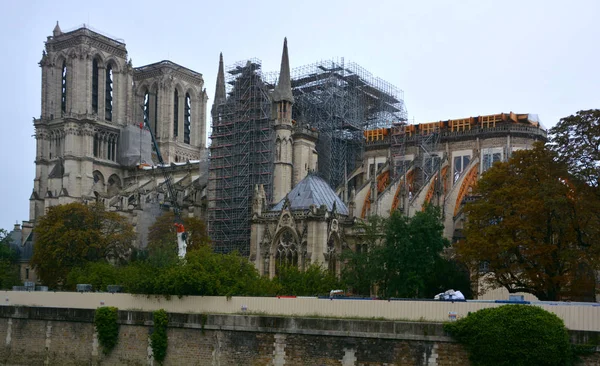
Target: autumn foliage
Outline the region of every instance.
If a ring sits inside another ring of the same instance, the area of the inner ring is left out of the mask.
[[[487,287],[505,287],[511,292],[525,292],[533,294],[541,300],[577,299],[582,296],[593,297],[595,284],[593,278],[594,271],[600,269],[600,215],[600,202],[592,187],[578,180],[570,174],[567,165],[558,161],[556,154],[545,147],[543,143],[537,143],[532,149],[514,152],[509,161],[496,164],[484,174],[478,182],[475,193],[479,198],[465,207],[467,222],[465,229],[466,240],[455,244],[457,257],[475,269],[482,261],[489,264],[489,273],[484,277]]]
[[[35,248],[31,263],[40,277],[42,283],[53,288],[59,287],[65,284],[69,272],[75,268],[80,268],[91,262],[106,261],[117,263],[124,261],[129,255],[135,235],[132,227],[124,217],[115,212],[106,211],[102,205],[84,205],[79,202],[51,207],[48,211],[36,224],[34,231],[35,239]]]

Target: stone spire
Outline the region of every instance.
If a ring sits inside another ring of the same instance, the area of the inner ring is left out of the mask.
[[[225,79],[224,74],[223,56],[220,52],[220,57],[218,73],[216,83],[216,87],[214,104],[219,105],[225,103],[226,99]]]
[[[59,26],[59,22],[57,21],[55,28],[53,30],[53,36],[56,37],[63,34],[60,27]]]
[[[280,72],[278,83],[273,93],[273,101],[278,102],[283,101],[287,101],[294,104],[294,98],[292,92],[291,85],[290,72],[288,52],[287,43],[287,38],[284,38],[283,52],[282,57]]]

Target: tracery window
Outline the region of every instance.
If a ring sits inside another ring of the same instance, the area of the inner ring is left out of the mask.
[[[174,96],[174,108],[173,112],[174,116],[173,126],[173,136],[176,137],[178,136],[178,123],[179,97],[177,89],[175,89]]]
[[[189,93],[186,93],[185,99],[184,112],[184,143],[189,144],[190,144],[191,124],[191,99]]]
[[[105,120],[112,121],[113,103],[113,74],[112,65],[108,64],[106,67],[106,77],[105,100]]]
[[[98,101],[99,79],[99,74],[98,59],[94,58],[92,65],[92,109],[93,113],[98,113]]]
[[[66,111],[67,85],[67,69],[66,60],[64,60],[62,66],[61,88],[61,109],[64,114]]]
[[[275,260],[276,262],[276,276],[279,272],[279,268],[283,266],[291,266],[298,267],[298,248],[296,243],[292,234],[288,229],[281,234],[277,245]]]

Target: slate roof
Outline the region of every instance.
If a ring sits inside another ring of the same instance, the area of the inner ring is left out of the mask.
[[[326,205],[328,210],[332,210],[335,201],[337,212],[343,215],[348,215],[348,208],[343,202],[335,193],[331,187],[321,178],[313,174],[309,174],[291,190],[287,196],[291,205],[291,210],[307,209],[313,204],[317,206]],[[271,211],[282,211],[285,202],[284,198],[272,208]]]

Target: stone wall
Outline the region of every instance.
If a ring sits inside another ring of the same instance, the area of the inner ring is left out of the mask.
[[[227,315],[169,314],[168,345],[165,365],[393,365],[468,365],[468,355],[462,347],[444,334],[441,323],[418,323],[366,320]],[[119,342],[109,355],[104,355],[98,343],[93,324],[94,310],[83,309],[0,306],[0,340],[5,340],[0,347],[0,365],[68,365],[85,364],[108,365],[154,365],[148,339],[152,329],[152,313],[137,311],[119,311],[120,328]],[[577,339],[587,339],[590,332],[581,332]],[[592,365],[598,358],[596,353],[586,364]]]

